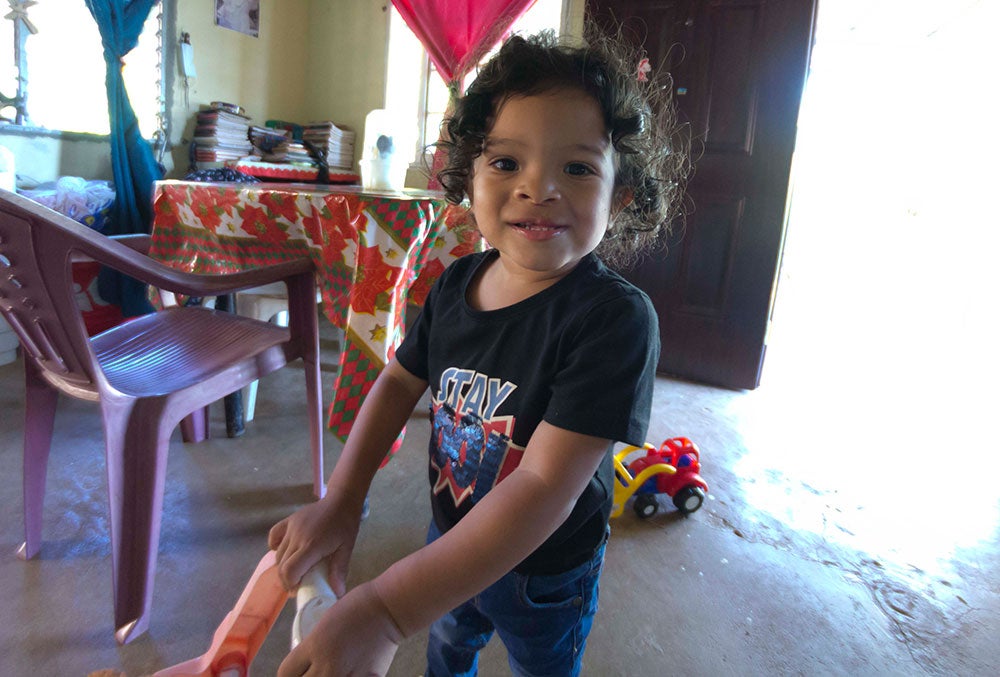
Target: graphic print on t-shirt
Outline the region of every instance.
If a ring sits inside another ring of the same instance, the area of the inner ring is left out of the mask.
[[[431,466],[438,474],[432,490],[436,496],[449,489],[456,507],[470,497],[474,504],[518,465],[525,449],[512,443],[511,436],[515,422],[514,416],[497,416],[497,411],[503,403],[517,388],[515,384],[471,370],[452,367],[442,373],[438,391],[432,400]]]

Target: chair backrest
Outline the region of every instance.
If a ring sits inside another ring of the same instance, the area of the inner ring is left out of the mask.
[[[93,351],[74,295],[71,264],[74,252],[90,255],[105,249],[100,241],[104,236],[44,206],[5,190],[0,190],[0,310],[20,340],[26,359],[33,360],[46,380],[64,392],[88,399],[96,399],[104,381]]]

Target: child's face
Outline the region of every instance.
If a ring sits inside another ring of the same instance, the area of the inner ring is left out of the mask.
[[[487,241],[498,250],[505,265],[521,273],[539,273],[545,276],[564,275],[599,244],[608,227],[614,196],[614,153],[598,102],[584,92],[570,89],[511,99],[502,104],[492,128],[488,132],[481,156],[474,161],[470,198],[477,225]]]

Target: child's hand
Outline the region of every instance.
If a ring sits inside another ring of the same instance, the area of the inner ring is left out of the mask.
[[[359,586],[343,597],[326,612],[310,634],[291,652],[281,664],[278,671],[278,677],[297,677],[307,674],[311,677],[331,677],[341,675],[386,675],[402,636],[371,582]]]
[[[276,560],[279,576],[284,586],[289,590],[294,590],[305,573],[320,560],[329,556],[329,569],[326,573],[332,588],[339,598],[346,592],[346,579],[349,562],[358,533],[360,521],[360,508],[353,505],[355,501],[346,498],[336,492],[330,492],[324,499],[305,506],[270,529],[268,540],[269,547],[276,551]]]

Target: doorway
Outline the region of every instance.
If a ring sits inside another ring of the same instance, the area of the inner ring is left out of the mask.
[[[659,320],[661,346],[658,367],[660,373],[734,389],[753,389],[759,385],[767,328],[784,231],[786,207],[797,120],[808,63],[817,0],[587,0],[587,11],[594,23],[638,46],[656,73],[669,72],[670,80],[659,85],[671,89],[684,136],[690,136],[694,169],[686,184],[685,217],[663,243],[668,247],[648,252],[623,275],[649,295]]]
[[[1000,51],[992,34],[1000,23],[1000,3],[990,0],[912,3],[901,0],[827,0],[820,3],[810,74],[799,119],[787,234],[760,390],[742,406],[754,407],[770,437],[745,467],[794,468],[802,483],[842,502],[838,526],[862,547],[876,551],[889,540],[907,562],[927,567],[998,533],[1000,446],[994,425],[1000,369],[997,293],[1000,289],[1000,212],[993,203],[1000,190],[996,159],[1000,154],[992,65],[1000,63]]]

